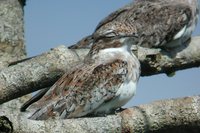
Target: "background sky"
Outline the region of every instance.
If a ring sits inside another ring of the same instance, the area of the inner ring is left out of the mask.
[[[94,0],[90,0],[85,1],[81,0],[61,0],[57,1],[53,0],[27,0],[27,4],[25,7],[25,34],[28,56],[38,55],[62,44],[68,46],[74,44],[82,38],[92,33],[99,21],[105,17],[110,13],[132,1],[132,0]],[[156,100],[173,98],[187,96],[196,95],[200,94],[200,68],[194,68],[176,72],[176,75],[172,77],[168,77],[164,74],[157,75],[148,77],[141,77],[138,84],[136,96],[125,106],[127,107],[147,103],[149,103]],[[200,23],[195,31],[194,35],[200,35]]]

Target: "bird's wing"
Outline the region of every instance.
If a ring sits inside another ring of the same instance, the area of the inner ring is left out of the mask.
[[[143,11],[145,12],[138,15],[139,19],[136,19],[135,23],[136,25],[137,33],[140,37],[139,45],[149,47],[155,47],[166,46],[170,42],[178,39],[182,37],[185,32],[190,25],[192,17],[192,12],[191,8],[187,5],[183,3],[176,1],[178,2],[173,2],[159,1],[161,2],[157,2],[149,4],[149,6],[147,2],[147,6],[148,8]],[[141,10],[136,10],[139,11]]]
[[[187,5],[178,1],[173,2],[157,0],[154,1],[150,0],[141,0],[132,4],[127,8],[118,10],[107,17],[98,25],[94,35],[96,38],[104,36],[121,35],[138,35],[139,41],[139,45],[148,47],[157,46],[161,46],[173,40],[173,39],[177,39],[181,37],[184,32],[189,25],[192,18],[192,12],[191,8]],[[113,35],[109,35],[109,33]]]
[[[92,112],[93,111],[102,104],[116,97],[116,93],[121,84],[126,80],[127,68],[127,62],[120,60],[116,60],[107,64],[102,64],[97,66],[95,65],[84,65],[80,68],[75,70],[70,73],[66,74],[56,82],[39,102],[38,104],[39,108],[30,118],[31,119],[41,120],[42,119],[47,119],[50,117],[58,116],[62,118],[67,118],[80,117]]]
[[[133,3],[134,2],[130,3],[123,7],[118,9],[119,10],[117,10],[113,12],[109,15],[99,22],[99,23],[96,27],[95,31],[102,27],[104,25],[108,23],[113,21],[115,19],[120,15],[121,15],[126,12],[132,8]]]

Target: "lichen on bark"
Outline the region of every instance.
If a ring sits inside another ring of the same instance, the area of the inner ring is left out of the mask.
[[[1,0],[0,5],[0,49],[0,68],[1,68],[5,67],[8,63],[16,60],[24,58],[26,54],[25,50],[24,37],[24,23],[23,14],[24,16],[23,8],[19,2],[18,0]]]

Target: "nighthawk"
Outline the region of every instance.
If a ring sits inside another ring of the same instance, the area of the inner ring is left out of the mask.
[[[30,119],[39,120],[45,120],[49,118],[59,118],[63,119],[68,118],[73,118],[91,115],[103,115],[111,113],[125,104],[135,95],[136,87],[138,81],[140,76],[140,64],[138,60],[131,50],[131,46],[136,43],[136,37],[131,37],[117,36],[113,38],[104,38],[99,40],[94,44],[86,57],[84,61],[68,72],[61,77],[47,92],[39,101],[31,105],[36,110],[30,117]]]
[[[111,37],[121,35],[137,35],[139,40],[136,45],[150,48],[153,47],[168,47],[166,48],[175,47],[181,45],[190,40],[191,35],[197,23],[199,12],[199,0],[135,0],[135,1],[116,11],[112,13],[100,22],[97,26],[93,34],[88,36],[84,38],[76,44],[69,47],[73,49],[80,48],[90,48],[95,41],[104,37]]]
[[[197,0],[134,0],[136,1],[114,12],[100,22],[92,35],[86,37],[74,45],[69,48],[92,48],[90,52],[84,62],[69,73],[65,74],[60,80],[56,82],[54,86],[48,91],[48,89],[40,92],[40,94],[28,102],[21,108],[23,112],[33,101],[37,101],[39,99],[45,94],[45,95],[37,104],[38,110],[29,118],[36,119],[47,119],[54,116],[54,115],[58,115],[62,118],[70,118],[84,116],[91,113],[97,114],[100,113],[107,113],[112,110],[117,108],[120,106],[113,107],[109,104],[109,111],[105,110],[108,108],[103,108],[102,111],[95,111],[96,109],[92,111],[93,107],[93,102],[96,103],[96,100],[92,99],[90,101],[90,107],[87,107],[88,110],[83,113],[78,113],[75,110],[76,106],[79,102],[75,100],[75,103],[71,103],[68,105],[64,104],[67,100],[55,100],[65,96],[64,89],[66,84],[68,87],[67,92],[71,92],[71,87],[79,88],[79,85],[83,85],[82,80],[78,81],[78,76],[84,75],[90,75],[88,77],[92,78],[90,74],[94,72],[87,70],[93,63],[96,65],[94,70],[100,69],[100,65],[102,68],[102,74],[106,70],[107,66],[113,66],[112,63],[104,66],[95,63],[96,58],[102,50],[117,48],[114,44],[117,42],[119,42],[124,45],[123,36],[126,38],[137,35],[137,42],[135,37],[133,44],[145,47],[160,47],[158,48],[167,47],[175,47],[180,45],[186,42],[190,39],[192,33],[197,23],[199,11],[199,5]],[[133,70],[135,77],[138,81],[139,75],[139,64],[137,60],[134,55],[135,64],[138,66]],[[71,95],[78,98],[79,90],[76,94],[73,90],[69,97],[73,99]],[[93,82],[89,82],[91,83],[90,87],[98,86]],[[63,111],[63,107],[68,107],[68,110]],[[106,81],[105,77],[98,80]],[[121,35],[122,39],[115,39]],[[74,71],[80,71],[81,75]],[[113,51],[109,54],[106,55],[113,55]],[[70,79],[74,82],[69,82],[68,78]],[[106,104],[108,100],[103,99]],[[93,58],[90,62],[88,58]],[[131,96],[134,95],[132,90]],[[123,64],[122,62],[118,63],[116,64]],[[107,70],[112,72],[112,69]],[[98,96],[95,98],[102,98]],[[84,70],[89,72],[83,72]],[[77,79],[74,81],[71,79]],[[127,68],[122,65],[125,69]],[[82,90],[80,93],[83,94]],[[69,105],[71,107],[69,110]],[[87,83],[88,85],[89,78]],[[73,87],[70,86],[73,84]],[[95,60],[93,59],[95,56]],[[94,68],[90,68],[91,70]],[[103,107],[107,107],[107,105]],[[72,113],[75,111],[76,113]]]

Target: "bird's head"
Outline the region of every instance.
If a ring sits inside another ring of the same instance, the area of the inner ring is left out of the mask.
[[[117,36],[109,38],[107,37],[96,40],[92,46],[92,48],[91,48],[89,53],[87,54],[90,56],[94,56],[92,55],[97,54],[100,50],[116,48],[123,48],[129,51],[131,51],[131,49],[132,45],[138,44],[137,43],[138,40],[137,36],[133,35],[131,36]]]

